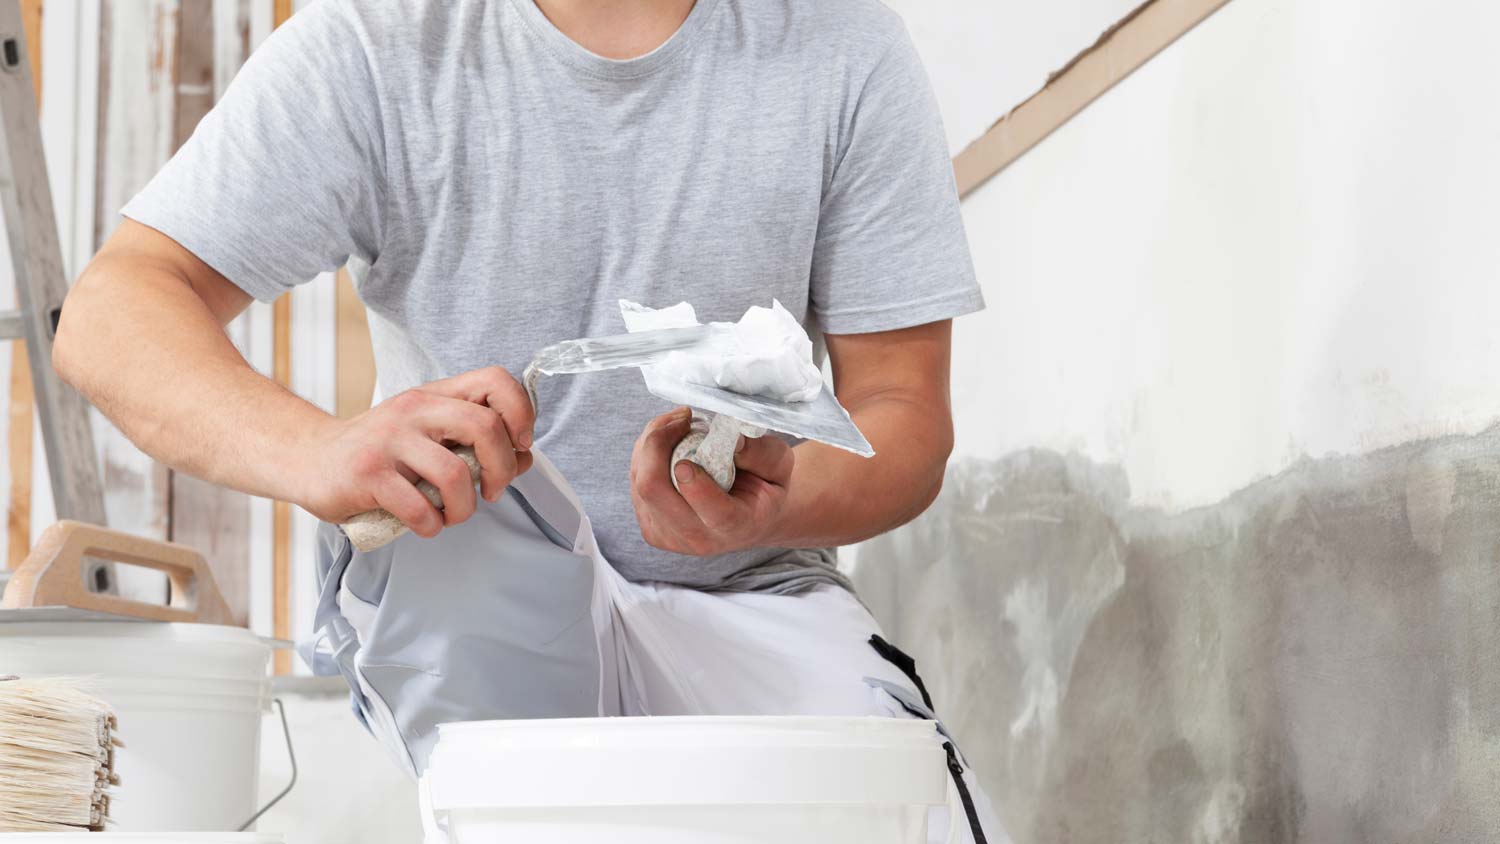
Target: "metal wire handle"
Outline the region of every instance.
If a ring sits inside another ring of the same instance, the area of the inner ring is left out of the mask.
[[[276,705],[280,718],[286,745],[288,758],[291,769],[291,777],[288,783],[278,794],[265,804],[236,830],[240,832],[248,830],[259,818],[276,805],[292,790],[298,780],[298,768],[291,735],[285,712],[283,701],[279,698],[274,698],[272,702]]]

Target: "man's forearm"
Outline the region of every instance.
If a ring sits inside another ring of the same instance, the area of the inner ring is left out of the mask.
[[[864,458],[824,444],[806,442],[795,449],[796,461],[787,501],[771,544],[777,547],[819,547],[860,542],[910,521],[929,506],[940,490],[953,436],[948,406],[934,407],[930,400],[899,391],[888,391],[845,402],[854,420],[877,451],[873,458]]]
[[[174,273],[170,266],[118,254],[100,256],[88,269],[68,297],[55,346],[54,361],[62,377],[77,388],[145,452],[177,470],[254,494],[296,500],[298,481],[287,468],[297,464],[288,451],[316,434],[332,417],[256,372],[232,344],[215,315],[186,279]]]

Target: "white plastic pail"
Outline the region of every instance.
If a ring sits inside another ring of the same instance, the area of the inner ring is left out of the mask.
[[[239,833],[130,833],[108,832],[99,833],[81,832],[75,833],[38,832],[34,833],[0,833],[0,844],[284,844],[284,836],[277,834]]]
[[[256,812],[261,718],[269,704],[270,682],[267,673],[271,644],[244,629],[217,625],[116,622],[0,623],[0,673],[32,678],[63,676],[87,678],[89,691],[110,704],[117,715],[121,742],[114,767],[122,783],[111,792],[111,831],[144,833],[169,832],[234,830]],[[210,844],[267,844],[255,838],[224,839],[186,836],[169,840]],[[132,844],[147,838],[116,836]]]
[[[236,833],[125,833],[110,832],[96,833],[83,832],[72,833],[39,832],[35,833],[0,833],[0,844],[284,844],[284,837],[276,834]]]
[[[802,844],[926,844],[928,809],[946,804],[948,789],[945,757],[932,722],[881,718],[786,717],[651,717],[473,722],[440,725],[438,740],[420,785],[427,844],[497,844],[516,840],[537,844]]]

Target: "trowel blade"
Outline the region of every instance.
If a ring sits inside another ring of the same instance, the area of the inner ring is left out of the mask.
[[[534,355],[531,367],[547,375],[572,374],[621,368],[649,366],[671,352],[684,350],[709,351],[732,347],[734,336],[722,326],[710,324],[638,332],[602,337],[568,340],[543,348]]]
[[[759,396],[741,394],[718,388],[663,376],[648,369],[643,371],[648,390],[653,394],[674,403],[726,415],[744,422],[798,438],[825,443],[865,457],[874,456],[873,448],[826,384],[812,402],[787,402]]]

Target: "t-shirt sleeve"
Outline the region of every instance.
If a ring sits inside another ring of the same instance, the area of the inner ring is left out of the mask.
[[[166,234],[257,299],[269,301],[294,286],[342,266],[353,256],[372,264],[378,254],[382,228],[381,211],[385,187],[384,150],[377,91],[364,41],[337,1],[312,4],[276,31],[245,63],[217,105],[200,122],[192,136],[158,174],[121,210],[123,215]]]
[[[846,122],[830,183],[823,198],[811,270],[812,309],[824,332],[832,334],[863,333],[898,329],[948,319],[982,309],[985,303],[976,280],[961,219],[953,170],[935,97],[910,38],[902,28],[858,92],[851,119]]]

